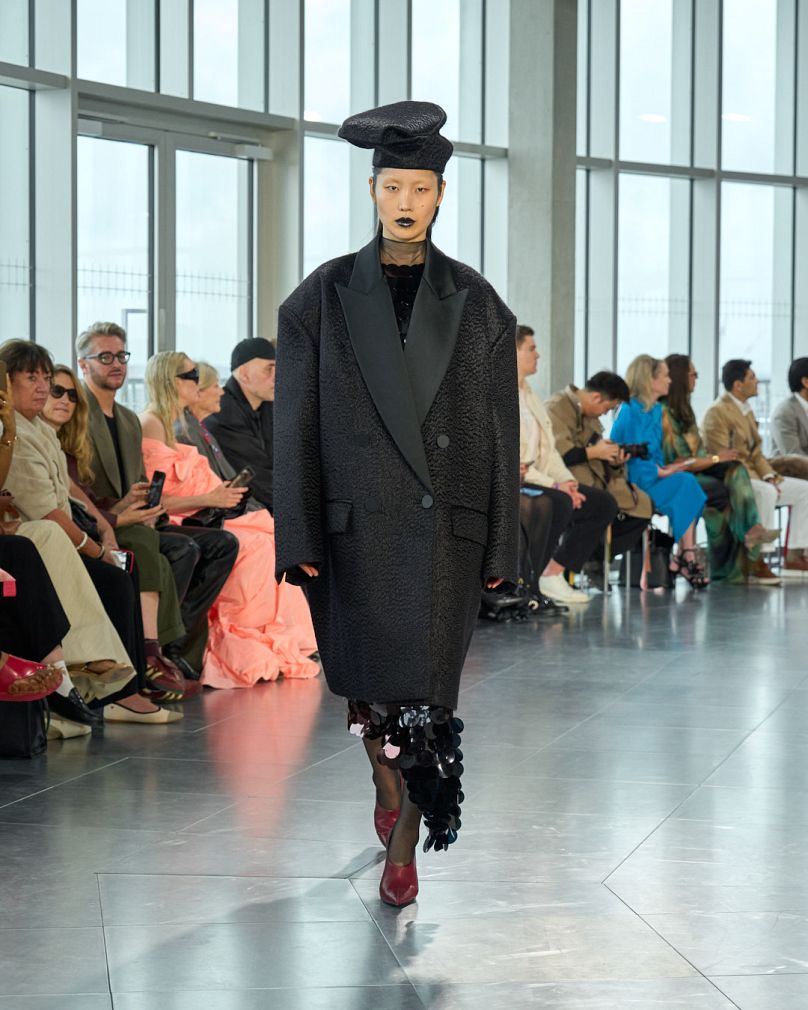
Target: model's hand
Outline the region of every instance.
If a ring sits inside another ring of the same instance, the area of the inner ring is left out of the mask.
[[[503,578],[488,578],[485,583],[485,588],[490,590],[498,588],[499,586],[503,584],[504,580]]]
[[[311,578],[315,578],[318,577],[319,573],[318,569],[314,566],[305,564],[302,564],[298,566],[305,574]]]

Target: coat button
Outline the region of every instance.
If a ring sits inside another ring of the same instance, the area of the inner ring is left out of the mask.
[[[433,504],[433,499],[431,495],[425,494],[421,500],[422,507],[425,509],[431,508]]]
[[[437,444],[439,448],[443,449],[447,448],[450,444],[450,439],[446,434],[442,434],[437,437]]]
[[[366,499],[365,504],[366,510],[370,513],[374,513],[380,511],[380,502],[378,498],[374,496],[370,496]]]

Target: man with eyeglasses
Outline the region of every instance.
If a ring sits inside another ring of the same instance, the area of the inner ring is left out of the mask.
[[[93,451],[92,467],[95,477],[93,492],[104,508],[111,511],[146,500],[148,488],[142,457],[142,431],[137,415],[116,401],[116,394],[125,383],[130,352],[126,350],[126,330],[113,322],[96,322],[78,336],[76,343],[76,353],[89,400],[89,433]],[[188,678],[199,679],[207,636],[207,613],[235,563],[239,544],[233,535],[224,530],[166,525],[160,528],[160,549],[171,565],[176,582],[186,634],[183,639],[165,646],[162,651]],[[126,528],[116,531],[120,545],[125,546]]]

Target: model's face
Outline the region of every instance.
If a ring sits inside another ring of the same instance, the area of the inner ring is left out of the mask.
[[[518,374],[520,379],[536,373],[540,355],[537,349],[534,336],[528,335],[517,348],[517,364]]]
[[[106,390],[117,391],[125,383],[127,374],[127,365],[125,360],[119,360],[126,352],[125,342],[120,337],[97,335],[93,339],[90,351],[86,357],[79,359],[79,364],[86,381],[97,388]],[[105,363],[97,355],[103,355],[110,363]]]
[[[255,358],[236,369],[236,376],[237,380],[244,390],[263,402],[274,400],[275,380],[275,361],[259,358]]]
[[[42,412],[43,418],[57,430],[70,421],[76,410],[77,403],[70,399],[71,395],[76,396],[74,383],[72,378],[69,374],[58,371],[54,373],[48,397]]]
[[[651,392],[658,398],[667,396],[671,383],[668,365],[662,360],[658,365],[651,382]]]
[[[181,365],[177,370],[177,374],[175,381],[179,399],[182,407],[195,407],[197,403],[199,395],[199,390],[198,379],[181,378],[179,374],[189,372],[195,368],[195,363],[185,355]]]
[[[49,371],[38,370],[29,372],[17,372],[9,376],[9,383],[12,391],[15,409],[29,420],[33,420],[43,409],[48,398],[50,385],[51,375]]]
[[[599,417],[616,408],[619,401],[606,399],[599,392],[592,392],[586,394],[581,403],[581,409],[584,416],[593,417]]]
[[[211,414],[216,413],[220,410],[220,402],[224,392],[223,388],[218,381],[212,385],[199,389],[198,398],[193,411],[200,417],[205,417]]]
[[[372,177],[369,181],[371,197],[376,206],[384,237],[400,241],[416,243],[425,240],[437,208],[441,204],[445,189],[445,180],[438,188],[438,179],[435,171],[412,169],[380,169],[375,182]]]
[[[756,396],[758,392],[758,378],[753,370],[749,368],[742,382],[736,382],[735,386],[737,398],[745,400]]]
[[[688,389],[691,394],[694,392],[697,384],[698,377],[698,373],[693,362],[690,360],[688,375]]]

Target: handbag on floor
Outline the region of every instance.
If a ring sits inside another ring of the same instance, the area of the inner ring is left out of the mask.
[[[0,702],[0,758],[17,759],[35,757],[45,752],[47,745],[47,728],[49,720],[49,711],[46,700],[42,700],[30,702]]]

